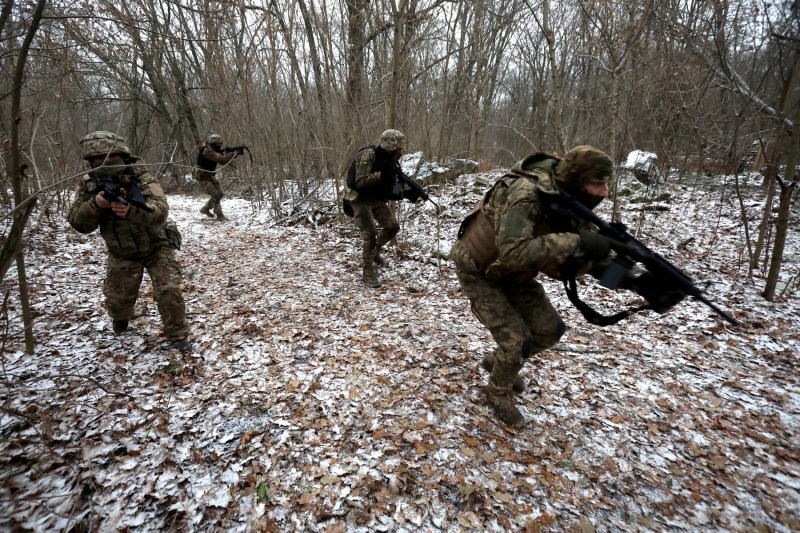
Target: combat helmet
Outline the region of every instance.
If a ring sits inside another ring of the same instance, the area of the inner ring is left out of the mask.
[[[222,138],[219,134],[213,133],[208,136],[206,143],[209,145],[223,145],[223,140]]]
[[[88,160],[94,157],[105,156],[112,154],[119,154],[130,155],[130,150],[124,138],[114,133],[106,131],[95,131],[84,136],[79,142],[81,146],[83,159]]]
[[[589,182],[608,182],[613,174],[613,164],[611,159],[606,153],[599,149],[588,145],[580,145],[567,152],[557,166],[555,177],[557,181],[567,187],[579,189]]]
[[[398,149],[405,148],[405,135],[397,129],[388,129],[382,133],[379,142],[380,147],[387,152],[393,152]]]

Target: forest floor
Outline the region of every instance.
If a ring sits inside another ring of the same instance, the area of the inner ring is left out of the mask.
[[[34,313],[35,355],[25,355],[13,273],[3,283],[3,342],[0,358],[0,529],[48,531],[577,531],[797,531],[800,527],[800,300],[788,290],[773,304],[759,297],[764,279],[747,277],[740,203],[724,191],[675,188],[675,201],[664,211],[641,211],[624,204],[623,217],[643,240],[707,286],[709,298],[734,314],[742,326],[730,326],[697,301],[686,301],[664,316],[645,312],[607,329],[588,325],[568,302],[559,283],[541,279],[569,329],[560,344],[530,360],[521,373],[532,385],[518,402],[529,423],[513,430],[494,420],[481,392],[487,377],[478,362],[494,347],[490,335],[471,314],[450,263],[437,257],[438,243],[452,242],[458,223],[485,187],[476,183],[468,195],[437,197],[445,210],[437,221],[427,206],[401,206],[400,247],[388,250],[380,289],[367,289],[360,281],[360,238],[350,219],[281,226],[240,198],[223,200],[230,222],[220,223],[200,216],[201,197],[170,196],[171,212],[183,234],[182,263],[194,354],[183,358],[165,342],[147,277],[129,331],[115,336],[103,306],[104,246],[98,235],[79,235],[59,216],[50,218],[30,240],[26,256]],[[587,301],[609,312],[638,301],[632,294],[610,293],[588,280],[579,286]],[[800,243],[795,224],[786,247],[784,286],[799,272]],[[763,196],[750,190],[744,204],[752,229],[763,207]]]

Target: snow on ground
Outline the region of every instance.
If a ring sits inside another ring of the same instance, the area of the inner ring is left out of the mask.
[[[468,198],[443,195],[437,199],[445,209],[437,224],[428,206],[401,206],[401,251],[389,250],[381,289],[369,290],[360,283],[359,237],[349,218],[319,226],[279,226],[241,199],[223,201],[231,222],[219,223],[200,216],[201,197],[173,196],[169,201],[184,238],[180,253],[195,353],[183,361],[164,341],[149,282],[145,282],[130,331],[116,337],[103,309],[101,290],[105,261],[101,239],[71,232],[62,218],[53,218],[33,238],[26,253],[37,344],[35,356],[24,355],[18,299],[11,274],[3,283],[5,340],[1,354],[0,527],[12,530],[425,531],[795,531],[800,529],[800,397],[798,383],[798,299],[790,294],[771,304],[758,296],[764,280],[747,278],[738,203],[718,189],[675,189],[678,200],[667,212],[623,211],[625,220],[641,239],[708,286],[709,297],[744,323],[732,328],[699,303],[687,301],[665,316],[643,313],[606,330],[587,324],[568,303],[558,282],[542,280],[570,329],[561,342],[522,369],[532,386],[519,402],[530,423],[518,431],[495,422],[481,394],[487,376],[477,364],[494,346],[461,294],[450,263],[436,258],[437,243],[452,242],[458,223],[484,189],[476,185]],[[587,301],[609,312],[638,301],[630,294],[613,294],[588,281],[579,286]],[[795,225],[787,247],[784,281],[797,274],[800,249]],[[748,191],[749,223],[754,227],[764,199]]]

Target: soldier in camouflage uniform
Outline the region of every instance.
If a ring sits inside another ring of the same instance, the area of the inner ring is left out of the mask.
[[[565,325],[546,295],[541,284],[534,279],[539,272],[558,279],[582,276],[589,273],[599,276],[610,260],[610,249],[606,239],[593,231],[591,224],[562,217],[547,209],[561,186],[592,210],[608,195],[608,184],[613,168],[610,158],[599,149],[589,146],[578,146],[567,153],[562,160],[549,154],[536,153],[519,162],[487,192],[478,206],[463,222],[450,256],[456,265],[459,282],[470,301],[473,313],[487,328],[498,345],[493,354],[484,358],[482,366],[491,373],[485,395],[499,420],[510,425],[523,425],[524,419],[515,404],[513,393],[523,393],[527,385],[518,374],[526,360],[555,344],[566,331]],[[642,288],[655,286],[648,272],[636,279],[628,280],[622,287],[644,294],[658,312],[664,312],[683,297],[658,302],[660,295]]]
[[[106,274],[103,291],[106,298],[106,307],[115,333],[120,334],[124,332],[133,313],[143,275],[146,268],[153,284],[153,292],[164,327],[165,336],[180,352],[191,353],[192,347],[187,339],[189,330],[181,287],[182,281],[181,269],[176,262],[174,248],[178,247],[180,238],[176,227],[167,218],[169,208],[166,197],[158,181],[146,171],[139,158],[131,155],[124,139],[111,132],[97,131],[86,135],[80,142],[84,158],[92,169],[78,184],[74,200],[68,215],[69,224],[80,233],[87,234],[98,228],[107,246],[108,256]],[[119,185],[121,194],[136,181],[147,206],[152,209],[152,213],[126,202],[109,200],[102,189],[102,184],[108,182]]]
[[[236,152],[223,153],[223,138],[217,134],[211,134],[204,143],[200,146],[197,158],[197,171],[196,178],[202,190],[209,195],[209,199],[199,212],[209,217],[216,215],[216,219],[222,221],[227,220],[221,208],[221,201],[224,194],[216,174],[217,164],[226,165],[236,157]]]
[[[355,190],[350,189],[346,204],[351,208],[355,222],[360,231],[362,242],[363,280],[368,287],[376,288],[381,286],[375,267],[384,265],[385,261],[380,254],[381,248],[399,233],[400,226],[394,214],[389,208],[388,201],[402,199],[394,196],[392,191],[397,181],[396,175],[391,171],[391,167],[399,161],[405,147],[405,135],[394,129],[384,131],[377,146],[367,147],[359,152],[355,160]],[[382,230],[378,232],[378,224]]]

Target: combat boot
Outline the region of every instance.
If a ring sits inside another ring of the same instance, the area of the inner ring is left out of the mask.
[[[206,216],[214,218],[213,217],[214,215],[210,212],[210,208],[207,206],[205,206],[200,209],[200,213]]]
[[[521,376],[517,375],[514,379],[512,387],[512,391],[516,394],[520,395],[524,393],[527,387],[525,380]],[[495,354],[490,354],[485,356],[481,363],[481,367],[485,370],[491,374],[494,367],[495,358]]]
[[[120,334],[127,330],[129,322],[128,320],[113,320],[112,323],[113,330],[116,334]]]
[[[192,352],[193,348],[191,344],[187,339],[180,339],[171,341],[173,347],[185,354],[189,354]]]
[[[523,425],[525,421],[524,417],[516,407],[512,391],[509,389],[502,389],[495,386],[490,383],[486,388],[486,393],[487,399],[494,412],[495,416],[507,425],[519,427]]]
[[[363,266],[363,279],[365,283],[368,287],[375,288],[381,287],[381,283],[378,278],[375,268],[373,264]]]
[[[227,221],[229,220],[224,214],[220,213],[218,215],[217,213],[216,220],[219,221]]]

